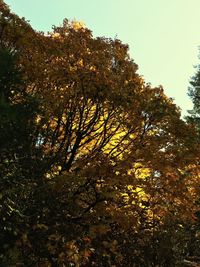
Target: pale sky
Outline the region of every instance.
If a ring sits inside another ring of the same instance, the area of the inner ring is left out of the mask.
[[[34,29],[46,32],[51,30],[51,26],[61,24],[64,18],[73,19],[84,21],[87,27],[92,30],[94,36],[116,37],[129,45],[130,49],[130,55],[139,66],[139,73],[144,76],[145,81],[151,83],[152,86],[163,85],[166,94],[175,99],[175,103],[183,109],[183,115],[185,115],[187,110],[193,108],[187,93],[190,77],[194,75],[195,71],[194,66],[200,63],[198,59],[198,47],[200,44],[200,0],[36,0],[32,1],[24,0],[5,0],[12,10],[21,17],[25,17],[30,23]]]

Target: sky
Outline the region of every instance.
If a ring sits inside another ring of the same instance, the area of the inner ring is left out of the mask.
[[[89,29],[93,31],[94,37],[101,36],[112,38],[116,37],[124,43],[128,44],[130,49],[129,52],[132,59],[138,64],[139,68],[138,73],[143,76],[146,82],[150,83],[154,86],[162,85],[167,96],[173,98],[175,103],[181,107],[183,116],[187,114],[187,110],[192,109],[192,104],[187,94],[188,92],[189,81],[195,73],[195,66],[200,63],[198,57],[200,41],[200,0],[36,0],[32,1],[22,0],[4,0],[10,6],[11,10],[21,17],[25,17],[30,23],[34,29],[45,32],[51,31],[52,25],[60,25],[64,18],[74,20],[83,21]]]

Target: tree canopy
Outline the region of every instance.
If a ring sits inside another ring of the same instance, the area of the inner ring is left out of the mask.
[[[200,73],[199,66],[196,67],[197,70],[195,74],[192,78],[190,82],[189,93],[189,95],[193,103],[193,109],[189,111],[189,115],[186,119],[192,123],[197,126],[198,131],[200,131]]]
[[[137,72],[139,66],[129,57],[128,46],[117,39],[101,38],[94,38],[91,31],[79,22],[64,20],[62,25],[53,27],[51,32],[45,34],[32,29],[28,22],[12,13],[6,4],[1,0],[0,5],[0,171],[1,178],[0,183],[0,260],[3,266],[154,266],[176,266],[187,253],[184,231],[187,224],[196,221],[197,204],[199,191],[199,171],[198,167],[199,145],[193,125],[185,122],[180,117],[180,111],[169,97],[165,95],[162,87],[151,88]]]

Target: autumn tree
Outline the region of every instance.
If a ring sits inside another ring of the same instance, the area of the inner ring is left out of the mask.
[[[20,50],[16,43],[23,35],[26,29],[20,30],[22,26],[27,24],[11,13],[6,5],[1,0],[0,7],[0,178],[0,218],[1,224],[0,229],[0,249],[1,259],[4,263],[3,254],[9,256],[10,247],[13,247],[15,242],[21,235],[20,231],[24,226],[24,218],[23,211],[26,206],[28,201],[27,197],[32,190],[31,181],[28,174],[31,162],[31,155],[32,123],[35,119],[35,114],[38,113],[37,107],[37,103],[33,96],[26,92],[26,84],[23,80],[21,71],[19,67],[18,62],[20,55]],[[9,267],[11,262],[7,262]]]
[[[1,256],[5,265],[10,266],[19,263],[23,266],[35,265],[44,266],[110,266],[114,265],[119,266],[175,266],[178,257],[172,248],[182,243],[179,236],[175,235],[183,223],[191,219],[195,209],[197,181],[193,166],[196,161],[196,142],[190,143],[194,131],[180,118],[180,111],[171,100],[165,95],[162,87],[154,88],[147,84],[137,72],[138,67],[128,54],[128,46],[117,39],[94,38],[91,31],[78,22],[70,22],[66,19],[60,27],[53,27],[52,32],[46,34],[34,31],[26,21],[11,13],[7,6],[1,0],[1,72],[1,106],[3,113],[0,136],[4,138],[1,157],[2,174],[1,185],[1,200],[9,198],[8,211],[2,210],[1,220],[3,224],[1,240],[3,250],[7,250],[6,256]],[[3,241],[8,233],[13,237],[10,243],[3,247]],[[167,245],[167,250],[164,246],[169,236],[173,236]]]

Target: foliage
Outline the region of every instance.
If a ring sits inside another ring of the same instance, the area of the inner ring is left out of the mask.
[[[171,100],[165,95],[162,87],[153,88],[142,79],[137,72],[138,67],[129,56],[127,46],[117,39],[94,38],[91,32],[80,23],[64,20],[63,25],[53,28],[52,32],[47,34],[34,31],[26,21],[11,13],[8,7],[0,0],[0,76],[1,116],[0,132],[1,148],[0,165],[1,169],[0,218],[1,224],[0,245],[2,266],[165,266],[177,266],[187,252],[187,243],[189,238],[185,230],[187,223],[195,220],[199,170],[197,165],[198,145],[194,136],[194,129],[180,119],[180,112]]]
[[[193,109],[187,112],[189,113],[187,117],[186,118],[191,127],[194,127],[194,131],[196,132],[196,137],[199,147],[200,127],[200,75],[199,66],[196,66],[197,70],[194,76],[191,78],[189,90],[189,95],[193,103]],[[197,220],[196,220],[195,224],[188,224],[186,230],[188,234],[190,237],[187,245],[188,247],[188,254],[190,258],[195,260],[196,258],[198,261],[200,256],[199,251],[199,244],[200,246],[199,239],[199,229],[200,231],[199,224],[200,220],[199,205],[199,197],[196,202],[197,209],[196,216]],[[197,158],[197,165],[199,165],[199,155]],[[199,173],[198,171],[197,175],[197,177]]]
[[[189,96],[190,96],[193,103],[193,110],[189,111],[190,115],[189,117],[188,115],[188,120],[194,123],[199,127],[200,121],[199,123],[200,105],[200,76],[199,65],[197,68],[197,71],[194,77],[193,76],[190,82],[189,92]]]

